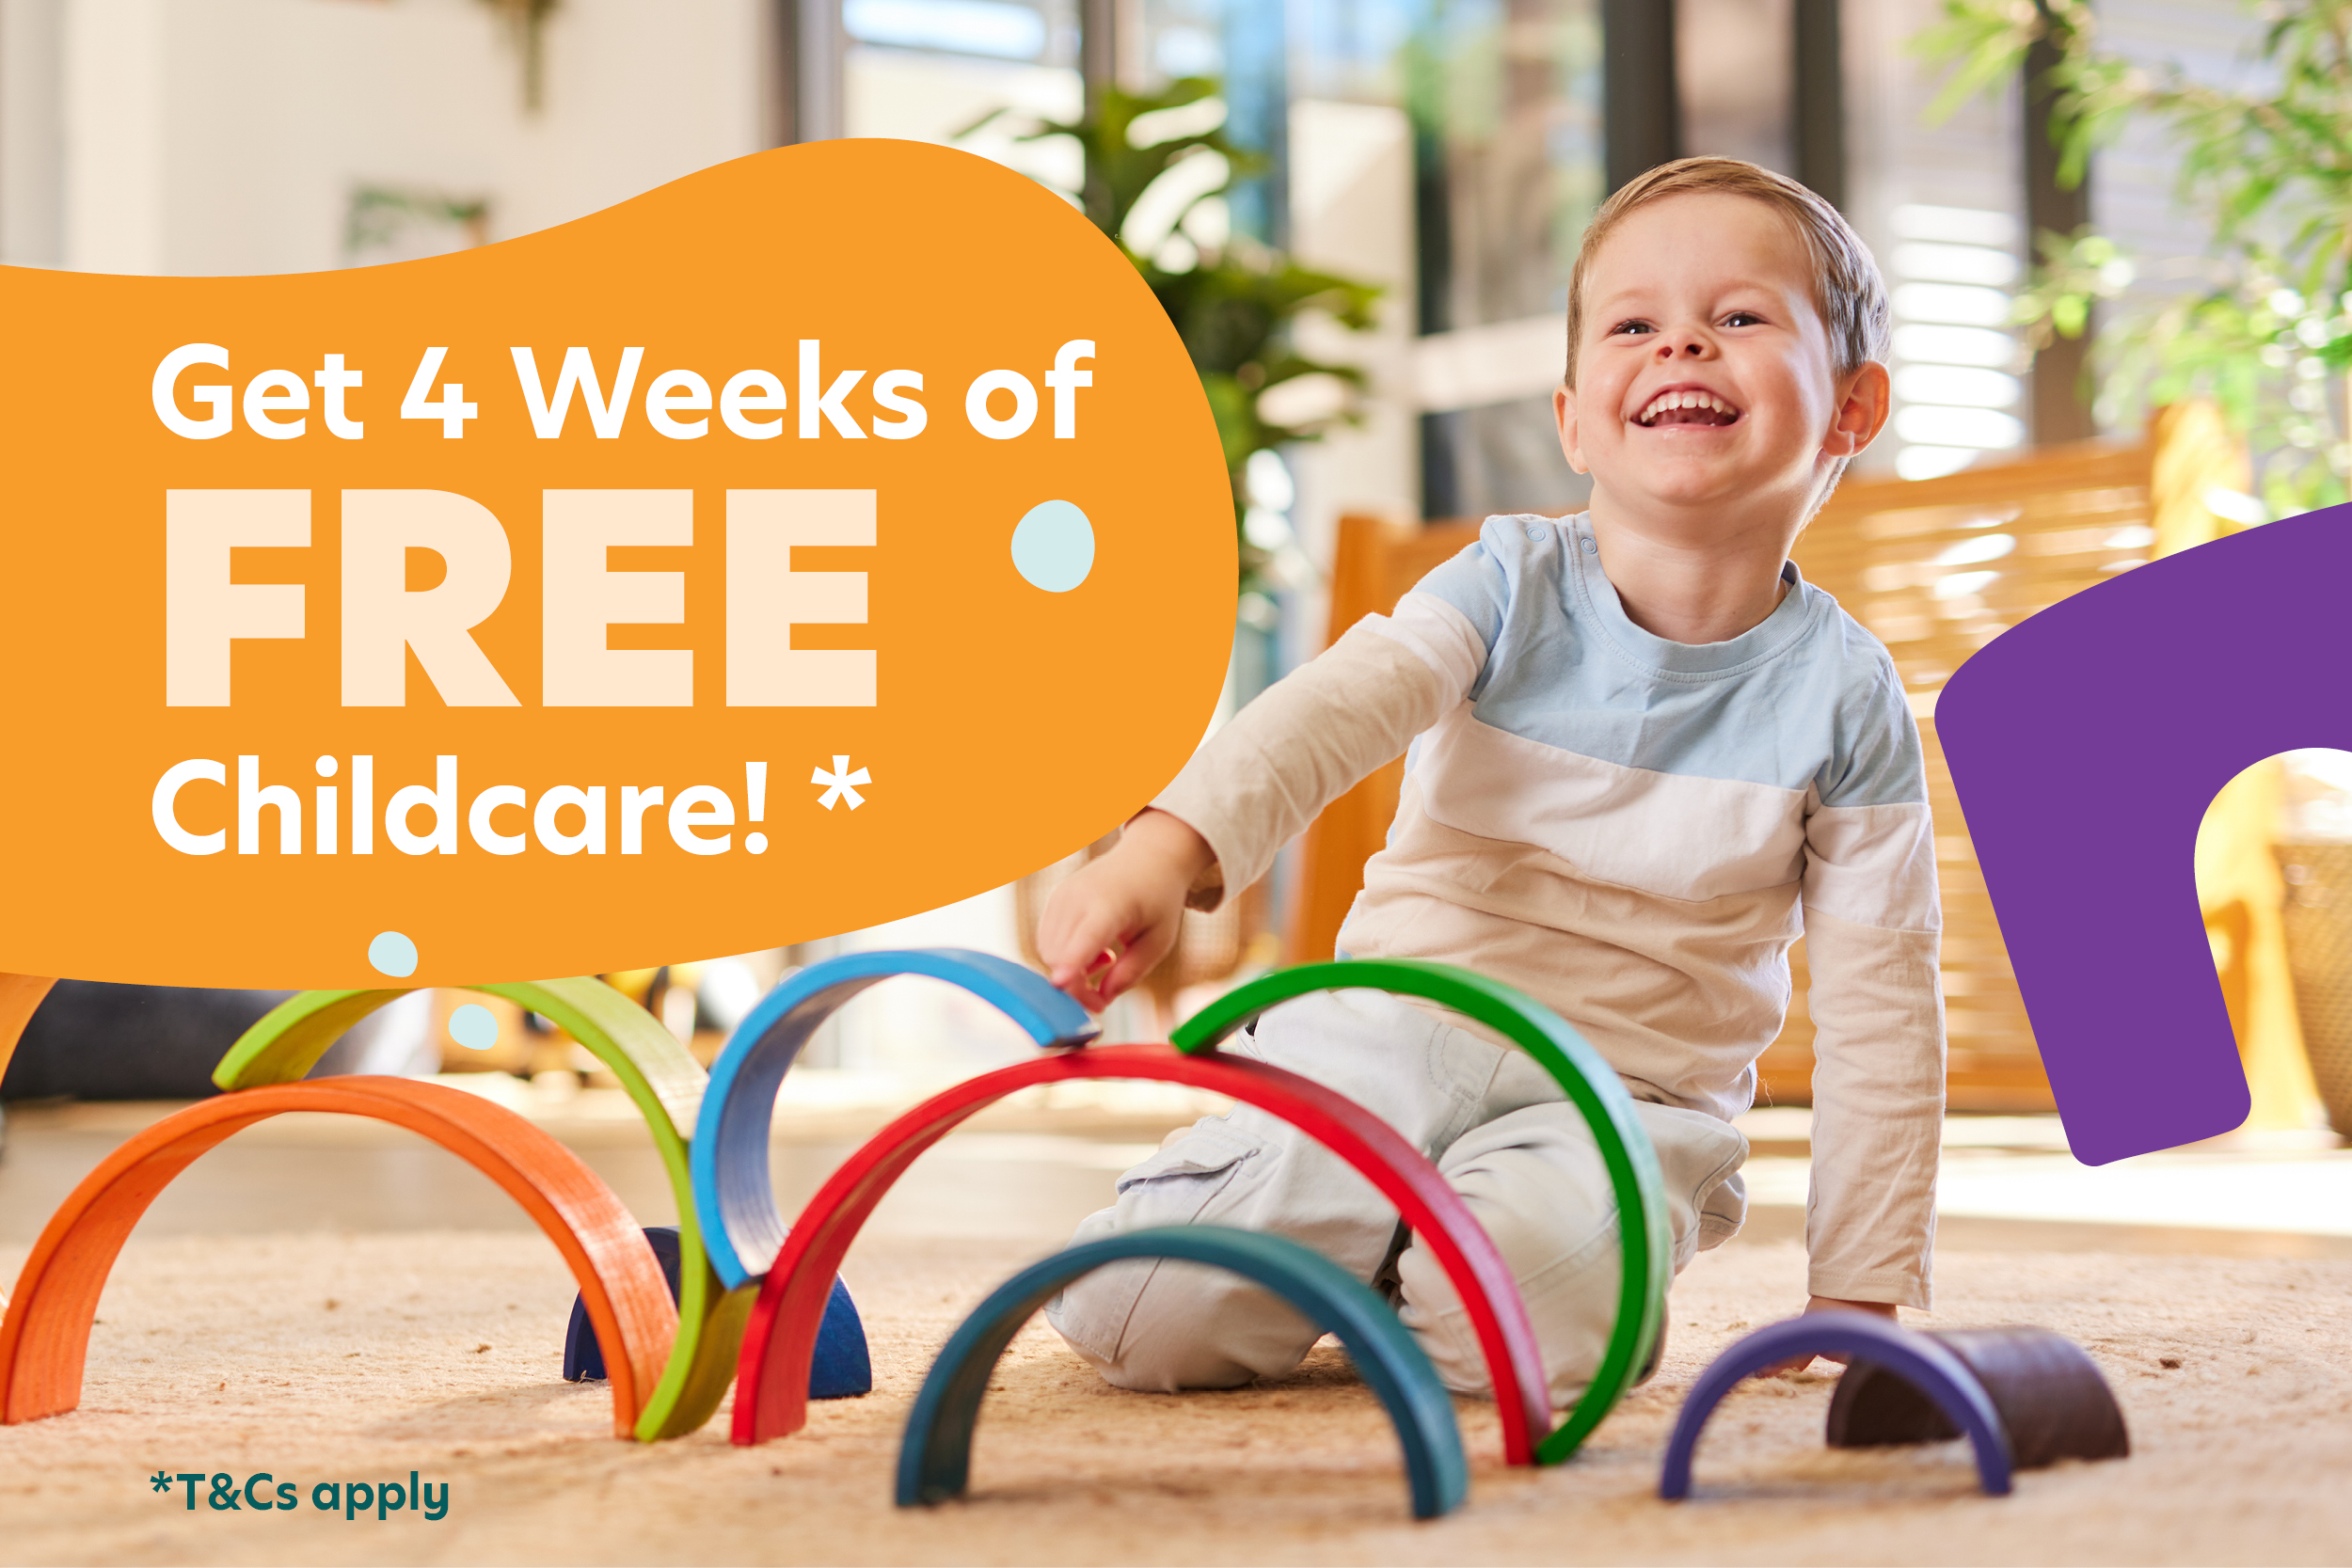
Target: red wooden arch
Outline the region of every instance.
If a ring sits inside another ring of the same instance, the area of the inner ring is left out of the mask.
[[[841,1259],[877,1203],[918,1156],[971,1116],[1014,1091],[1033,1085],[1073,1079],[1127,1079],[1180,1083],[1218,1092],[1281,1117],[1337,1153],[1379,1188],[1438,1259],[1453,1283],[1476,1333],[1496,1395],[1507,1464],[1531,1465],[1550,1416],[1544,1362],[1513,1276],[1474,1216],[1425,1156],[1368,1110],[1308,1078],[1262,1062],[1215,1053],[1184,1055],[1167,1046],[1086,1046],[1040,1056],[958,1085],[913,1109],[881,1131],[841,1165],[803,1211],[761,1287],[744,1333],[733,1414],[732,1441],[746,1446],[796,1432],[804,1424],[810,1364],[820,1319]]]
[[[306,1111],[360,1116],[414,1131],[484,1172],[517,1200],[562,1253],[578,1283],[606,1357],[612,1395],[615,1436],[630,1437],[642,1404],[660,1379],[676,1327],[676,1312],[658,1261],[636,1222],[610,1188],[569,1149],[519,1116],[478,1096],[427,1082],[372,1076],[339,1076],[242,1090],[206,1100],[155,1122],[117,1148],[64,1201],[34,1244],[0,1328],[0,1425],[71,1412],[80,1399],[88,1336],[101,1292],[124,1241],[156,1196],[194,1161],[235,1132],[280,1113]]]

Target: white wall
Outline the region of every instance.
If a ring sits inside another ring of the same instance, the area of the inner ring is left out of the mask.
[[[1067,195],[1074,193],[1083,181],[1083,157],[1076,144],[1066,136],[1017,141],[1038,118],[1071,122],[1083,114],[1083,84],[1076,70],[866,46],[849,50],[845,62],[846,135],[883,136],[956,146],[999,162]],[[996,109],[1010,112],[972,135],[958,135]]]
[[[1388,106],[1311,100],[1293,104],[1290,122],[1290,193],[1293,250],[1303,264],[1382,286],[1375,332],[1359,335],[1308,322],[1299,332],[1300,348],[1316,358],[1363,367],[1372,382],[1364,423],[1295,447],[1288,454],[1299,495],[1291,520],[1307,558],[1327,571],[1332,562],[1339,516],[1359,512],[1408,525],[1420,519],[1420,486],[1414,329],[1415,250],[1411,129],[1404,112]],[[1284,651],[1293,663],[1320,651],[1327,619],[1327,594],[1319,585],[1295,594],[1289,622],[1297,641]]]
[[[205,276],[312,270],[346,264],[345,228],[353,190],[361,185],[409,187],[489,199],[488,237],[512,237],[580,216],[691,172],[760,149],[772,141],[771,7],[762,0],[697,0],[691,5],[647,5],[636,0],[567,0],[547,25],[544,107],[525,110],[521,53],[496,12],[479,0],[8,0],[0,43],[56,27],[61,237],[52,255],[40,255],[37,228],[14,221],[0,238],[12,260],[101,271]],[[39,133],[38,104],[8,112],[9,141]]]
[[[0,0],[0,263],[56,266],[63,250],[63,7],[59,0]]]

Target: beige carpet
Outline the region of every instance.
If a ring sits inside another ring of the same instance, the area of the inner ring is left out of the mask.
[[[818,1407],[808,1433],[756,1450],[729,1448],[722,1420],[691,1439],[648,1449],[612,1440],[602,1386],[565,1386],[554,1375],[570,1286],[551,1248],[535,1236],[453,1233],[134,1241],[103,1302],[80,1412],[0,1432],[0,1557],[11,1561],[1339,1562],[2299,1562],[2352,1560],[2352,1260],[1972,1253],[1944,1259],[1939,1325],[2028,1320],[2069,1332],[2099,1358],[2124,1407],[2137,1451],[2128,1461],[2026,1473],[2009,1499],[1978,1497],[1963,1447],[1833,1455],[1820,1442],[1830,1376],[1749,1384],[1721,1408],[1699,1456],[1700,1497],[1670,1506],[1652,1495],[1664,1436],[1683,1391],[1714,1350],[1799,1300],[1803,1258],[1788,1244],[1738,1244],[1700,1259],[1678,1286],[1666,1366],[1565,1469],[1502,1469],[1489,1409],[1461,1406],[1474,1467],[1470,1503],[1445,1521],[1411,1522],[1393,1437],[1378,1406],[1329,1348],[1283,1385],[1167,1399],[1108,1391],[1038,1324],[1017,1340],[981,1418],[970,1500],[933,1511],[897,1512],[888,1501],[900,1422],[931,1351],[978,1295],[1035,1252],[1016,1245],[874,1241],[848,1271],[873,1336],[879,1392]],[[222,1512],[149,1488],[154,1471],[269,1472],[302,1488],[294,1513]],[[314,1483],[408,1480],[449,1486],[447,1517],[330,1518],[310,1506]],[[23,1260],[18,1247],[0,1249],[1,1278]]]

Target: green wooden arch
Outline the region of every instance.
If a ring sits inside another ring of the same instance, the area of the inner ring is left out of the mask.
[[[1171,1043],[1187,1054],[1206,1052],[1279,1003],[1326,990],[1368,989],[1429,1000],[1497,1031],[1528,1053],[1552,1075],[1590,1126],[1609,1174],[1619,1212],[1622,1269],[1618,1309],[1603,1359],[1587,1389],[1566,1419],[1536,1446],[1538,1464],[1559,1464],[1571,1456],[1630,1386],[1658,1342],[1672,1270],[1672,1242],[1656,1153],[1614,1069],[1558,1015],[1516,990],[1455,966],[1419,960],[1368,958],[1281,969],[1221,996],[1175,1029]]]
[[[669,1360],[636,1425],[637,1438],[649,1442],[691,1433],[714,1414],[732,1380],[752,1297],[748,1292],[724,1292],[707,1260],[691,1184],[687,1132],[695,1124],[707,1075],[660,1022],[612,987],[591,976],[464,988],[509,1000],[555,1022],[613,1072],[646,1121],[677,1202],[681,1259],[678,1333]],[[212,1074],[215,1084],[229,1091],[302,1080],[342,1033],[414,987],[359,990],[315,990],[295,995],[255,1023],[230,1050]]]

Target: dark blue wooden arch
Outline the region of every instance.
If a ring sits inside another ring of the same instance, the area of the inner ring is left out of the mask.
[[[861,1396],[872,1390],[871,1359],[860,1315],[845,1283],[835,1276],[820,1324],[807,1384],[810,1400],[834,1400]],[[582,1296],[576,1295],[564,1346],[562,1376],[565,1382],[602,1381],[608,1377],[606,1361]],[[683,1259],[677,1227],[647,1227],[643,1231],[660,1264],[674,1303],[680,1297]]]
[[[775,1258],[787,1232],[770,1184],[769,1140],[775,1100],[783,1080],[808,1039],[838,1009],[868,988],[898,975],[924,975],[954,983],[1000,1009],[1041,1046],[1081,1043],[1095,1033],[1086,1010],[1034,973],[1009,960],[969,949],[926,948],[857,953],[825,960],[792,974],[760,1002],[734,1031],[712,1066],[690,1148],[691,1186],[710,1264],[728,1291],[755,1284]]]
[[[966,1489],[974,1428],[992,1372],[1013,1336],[1057,1291],[1106,1263],[1134,1259],[1174,1259],[1234,1270],[1278,1294],[1319,1326],[1336,1335],[1390,1414],[1403,1447],[1415,1517],[1433,1518],[1453,1511],[1468,1495],[1467,1465],[1452,1402],[1424,1354],[1381,1298],[1336,1263],[1287,1238],[1214,1226],[1152,1227],[1070,1248],[1025,1269],[992,1292],[959,1327],[935,1360],[914,1404],[899,1454],[896,1502],[905,1508],[959,1497]]]
[[[1740,1339],[1719,1355],[1695,1383],[1680,1409],[1666,1452],[1660,1487],[1661,1497],[1677,1500],[1689,1497],[1693,1451],[1704,1426],[1718,1403],[1740,1380],[1799,1354],[1841,1354],[1880,1367],[1915,1386],[1972,1442],[1982,1492],[1998,1497],[2011,1490],[2012,1451],[2006,1426],[1979,1380],[1950,1350],[1927,1336],[1909,1331],[1874,1315],[1857,1311],[1823,1311],[1772,1323]]]

